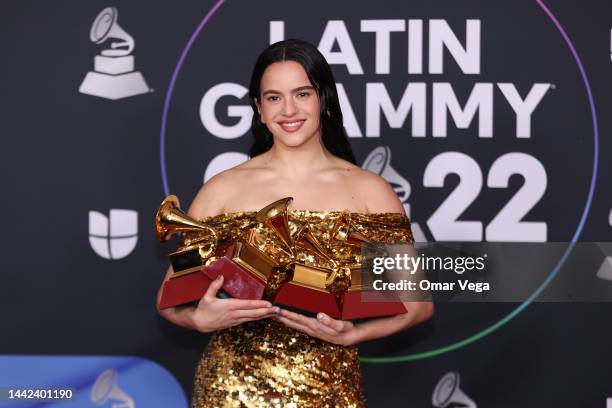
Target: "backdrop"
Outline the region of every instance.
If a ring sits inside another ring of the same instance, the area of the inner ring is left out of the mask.
[[[245,160],[251,141],[247,87],[254,59],[269,43],[295,36],[315,43],[333,67],[348,133],[359,165],[383,176],[392,184],[410,216],[417,239],[424,241],[558,242],[609,241],[612,230],[610,165],[612,4],[606,1],[361,1],[262,1],[104,2],[96,1],[3,1],[1,18],[2,123],[3,227],[2,249],[5,266],[0,277],[0,387],[56,387],[73,389],[80,406],[110,406],[120,400],[132,407],[185,406],[191,392],[194,367],[209,337],[172,326],[156,314],[154,303],[172,245],[158,245],[153,232],[153,215],[166,193],[178,194],[185,209],[205,179]],[[363,360],[362,370],[368,405],[375,407],[460,406],[463,391],[465,407],[564,406],[603,407],[612,395],[610,372],[612,332],[609,303],[537,303],[437,304],[435,319],[406,332],[361,346],[362,356],[391,358]],[[599,284],[612,291],[612,272],[602,257]]]

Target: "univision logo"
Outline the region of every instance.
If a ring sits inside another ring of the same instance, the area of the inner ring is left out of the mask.
[[[106,259],[120,259],[126,257],[132,252],[136,245],[138,237],[138,214],[136,211],[123,209],[110,209],[108,217],[100,212],[94,211],[89,211],[89,241],[92,248],[98,255]]]

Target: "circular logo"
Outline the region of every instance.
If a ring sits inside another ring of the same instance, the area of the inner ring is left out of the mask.
[[[439,241],[578,241],[590,207],[596,180],[598,136],[595,108],[587,76],[571,40],[549,9],[539,0],[530,8],[516,9],[511,2],[443,9],[427,2],[393,5],[392,11],[367,3],[352,4],[349,14],[341,3],[316,2],[296,16],[290,5],[274,0],[266,8],[219,0],[194,31],[175,68],[165,100],[160,138],[160,156],[164,191],[192,197],[199,184],[217,172],[246,160],[251,140],[249,128],[252,115],[247,90],[251,67],[260,51],[269,44],[285,38],[303,38],[317,45],[334,70],[347,132],[360,165],[388,179],[402,200],[418,240]],[[528,300],[496,322],[466,322],[465,331],[477,332],[459,339],[446,335],[449,345],[398,357],[364,358],[366,362],[408,361],[435,356],[472,343],[507,323],[527,306],[552,279],[571,250],[571,245],[552,272]],[[231,20],[232,24],[214,23]]]

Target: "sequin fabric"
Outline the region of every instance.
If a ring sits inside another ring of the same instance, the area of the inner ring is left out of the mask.
[[[247,323],[217,332],[208,344],[196,369],[193,395],[191,404],[192,408],[225,407],[330,407],[365,407],[365,400],[362,392],[360,370],[357,347],[336,345],[287,327],[275,320],[264,319]],[[258,247],[276,260],[281,260],[285,255],[279,242],[272,231],[255,221],[255,211],[222,214],[200,219],[216,231],[221,245],[246,236],[251,228],[255,228],[263,235]],[[334,222],[343,212],[335,211],[288,210],[289,223],[292,234],[306,222],[335,260],[343,264],[355,264],[361,261],[359,248],[336,244],[329,238]],[[349,213],[352,225],[374,242],[392,243],[413,241],[409,220],[403,213],[379,213],[373,214]],[[305,252],[297,257],[304,263],[316,266],[326,266],[325,261]]]

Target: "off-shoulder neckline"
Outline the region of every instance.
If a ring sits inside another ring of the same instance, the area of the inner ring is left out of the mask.
[[[292,214],[299,213],[308,213],[322,215],[324,216],[329,215],[334,215],[344,213],[357,216],[408,216],[404,213],[394,212],[382,212],[368,213],[358,212],[343,210],[321,210],[299,209],[288,209],[287,211]],[[246,210],[244,211],[237,211],[225,212],[218,214],[210,216],[205,216],[199,218],[203,219],[208,219],[229,216],[250,215],[254,215],[258,212],[255,210]]]

